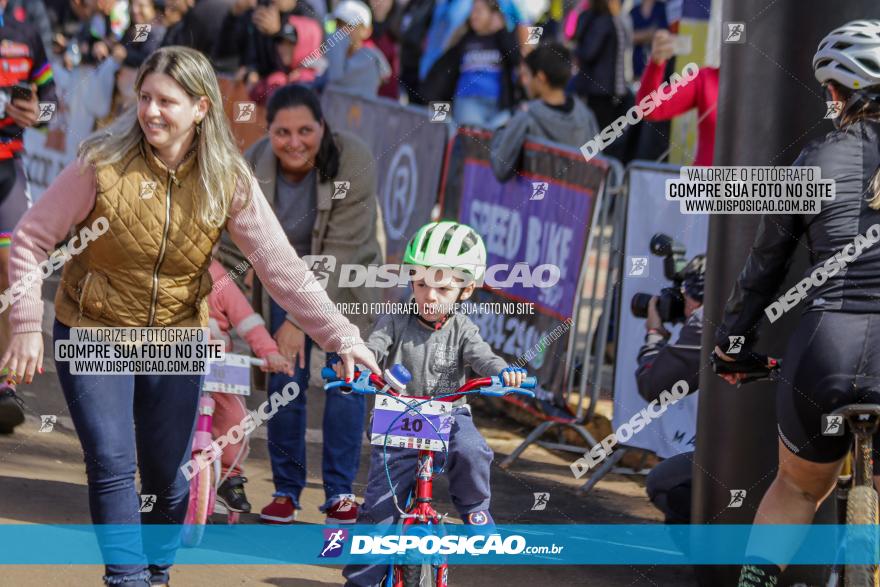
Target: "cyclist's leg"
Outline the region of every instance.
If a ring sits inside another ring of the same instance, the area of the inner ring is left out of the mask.
[[[829,463],[816,463],[797,457],[780,439],[778,449],[780,466],[775,479],[761,501],[754,521],[754,525],[774,524],[809,525],[813,520],[816,510],[834,489],[843,459]],[[739,584],[743,587],[776,585],[777,577],[788,565],[777,565],[762,557],[762,553],[772,552],[780,553],[780,545],[778,541],[771,544],[762,543],[761,537],[752,532],[745,554],[749,564],[743,566]],[[788,547],[787,558],[791,558],[801,545],[799,540],[783,546]]]
[[[778,442],[779,467],[774,481],[762,500],[755,517],[755,524],[810,524],[819,506],[834,488],[840,468],[851,442],[851,435],[825,437],[822,433],[822,416],[842,406],[864,400],[864,394],[857,391],[854,374],[872,374],[880,370],[872,361],[866,361],[865,349],[880,341],[879,322],[865,315],[830,312],[808,312],[803,315],[787,349],[777,394]],[[744,566],[739,585],[773,585],[783,565],[776,566],[761,558],[761,552],[780,553],[780,544],[762,545],[757,535],[753,533],[746,554],[753,564]],[[801,544],[795,542],[783,545],[790,550],[781,554],[783,559],[792,557]]]
[[[392,484],[401,510],[405,508],[407,496],[415,489],[417,465],[417,451],[409,449],[388,448],[387,474],[382,446],[372,446],[368,479],[363,503],[358,512],[357,524],[393,525],[399,521],[399,514],[392,497]],[[388,565],[350,565],[344,567],[343,574],[347,581],[346,586],[371,587],[378,585],[387,572]],[[389,474],[391,479],[391,486],[388,479]]]
[[[184,522],[188,505],[189,483],[180,469],[191,457],[192,438],[195,427],[198,402],[203,377],[196,375],[137,375],[135,379],[134,406],[135,427],[142,495],[156,495],[155,504],[152,509],[141,513],[141,524],[151,526],[144,529],[144,548],[150,562],[154,581],[160,573],[167,582],[167,569],[171,566],[179,539],[179,525]],[[166,528],[157,525],[173,525]]]
[[[309,378],[310,353],[312,342],[310,338],[306,336],[305,345],[305,368],[301,369],[296,364],[293,378],[281,373],[273,373],[269,376],[268,389],[268,396],[281,392],[287,384],[293,381],[299,386],[300,392],[294,400],[279,408],[278,413],[267,422],[268,447],[275,490],[274,497],[286,496],[292,499],[295,507],[299,508],[299,497],[306,483],[306,401]],[[270,327],[273,335],[284,322],[287,313],[271,299]]]
[[[490,525],[494,523],[489,512],[491,498],[490,475],[494,454],[475,425],[468,405],[454,409],[454,420],[450,435],[447,471],[449,479],[449,489],[452,501],[465,523],[476,525]]]
[[[129,564],[106,564],[106,579],[119,582],[128,579],[127,586],[147,586],[149,578],[140,529],[139,500],[135,485],[136,460],[133,412],[134,377],[126,375],[71,375],[69,361],[56,361],[57,374],[84,454],[88,484],[91,519],[97,531],[99,543],[105,559],[124,557]],[[55,320],[54,340],[69,340],[69,328]]]

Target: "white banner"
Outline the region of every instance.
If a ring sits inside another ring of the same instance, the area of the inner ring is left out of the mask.
[[[650,253],[649,243],[655,234],[664,233],[685,246],[687,259],[706,252],[709,215],[681,215],[677,203],[668,201],[664,198],[665,181],[670,178],[678,178],[678,166],[634,164],[628,171],[629,194],[623,255],[623,276],[617,320],[617,336],[614,388],[613,428],[615,429],[649,404],[638,394],[635,374],[637,367],[637,355],[645,336],[644,319],[633,317],[630,306],[633,295],[640,292],[655,295],[663,288],[673,285],[664,275],[663,258]],[[694,393],[668,407],[667,411],[631,438],[625,445],[652,451],[663,458],[694,450],[697,414],[698,393]],[[647,264],[641,274],[630,276],[634,257],[647,258]],[[676,340],[681,324],[672,329],[672,340]]]

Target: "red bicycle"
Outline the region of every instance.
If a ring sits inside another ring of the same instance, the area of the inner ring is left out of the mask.
[[[356,371],[354,380],[349,383],[339,380],[332,368],[322,369],[322,377],[326,380],[325,389],[350,388],[351,392],[367,395],[385,396],[392,399],[385,402],[389,414],[383,414],[383,418],[378,418],[380,411],[377,404],[374,414],[372,439],[375,445],[378,437],[384,437],[382,444],[386,449],[392,439],[392,446],[419,449],[415,489],[403,510],[399,507],[387,463],[387,452],[384,460],[391,493],[402,520],[403,534],[419,525],[442,525],[446,516],[438,513],[433,506],[433,479],[443,471],[434,471],[434,452],[440,450],[446,452],[452,411],[444,406],[435,406],[433,402],[450,403],[466,395],[480,394],[497,397],[512,393],[534,397],[534,393],[522,388],[535,388],[536,377],[526,377],[521,388],[505,386],[499,376],[471,379],[453,393],[430,397],[403,395],[412,376],[402,365],[396,364],[385,371],[384,378],[367,370]],[[448,587],[448,565],[445,561],[438,564],[391,564],[384,587]],[[377,433],[385,422],[389,422],[387,430]]]

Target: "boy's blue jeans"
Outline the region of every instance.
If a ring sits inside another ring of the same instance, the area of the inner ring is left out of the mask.
[[[268,445],[276,496],[289,496],[298,508],[300,495],[306,484],[306,399],[309,382],[310,356],[312,340],[306,336],[305,345],[305,369],[300,369],[297,363],[293,377],[280,373],[274,373],[269,377],[268,390],[269,395],[280,391],[291,381],[296,382],[301,391],[295,400],[280,408],[278,412],[267,424]],[[352,486],[358,470],[362,440],[364,436],[365,400],[362,395],[342,393],[336,390],[326,392],[323,420],[323,454],[322,471],[326,505],[336,495],[353,493]],[[273,336],[286,319],[286,311],[271,300],[271,330]]]
[[[191,445],[202,379],[201,375],[104,375],[70,374],[70,362],[56,361],[56,367],[65,398],[84,454],[88,484],[90,512],[104,557],[140,561],[136,564],[106,564],[106,584],[138,587],[167,582],[169,569],[179,542],[179,525],[166,531],[160,526],[151,526],[150,540],[144,540],[139,525],[178,525],[184,523],[190,487],[180,468],[191,458]],[[156,499],[151,511],[140,512],[140,499],[135,484],[136,468],[140,473],[140,495],[155,495]],[[71,329],[56,320],[54,326],[54,340],[68,340]]]
[[[453,409],[454,420],[448,447],[448,460],[445,471],[449,479],[449,490],[452,501],[462,518],[473,512],[488,511],[491,499],[490,474],[494,454],[474,424],[469,408],[464,406]],[[357,520],[357,524],[371,524],[390,525],[398,523],[399,513],[394,504],[385,469],[382,446],[372,446],[367,489]],[[405,508],[407,497],[415,489],[418,450],[388,447],[388,467],[401,510]],[[372,587],[380,585],[389,565],[347,565],[343,572],[347,580],[346,586]],[[436,452],[434,469],[443,465],[443,452]]]
[[[475,126],[486,127],[493,130],[503,125],[510,118],[510,112],[499,110],[496,99],[477,97],[455,97],[453,104],[453,119],[458,126]]]

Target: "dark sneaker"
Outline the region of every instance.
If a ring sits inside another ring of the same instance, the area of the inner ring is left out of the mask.
[[[15,428],[24,422],[24,405],[21,399],[17,396],[13,387],[8,385],[3,385],[0,389],[0,434],[11,434]]]
[[[251,509],[251,505],[248,501],[243,486],[247,481],[246,477],[237,476],[229,478],[221,484],[217,491],[217,501],[228,510],[241,513],[250,513]]]

